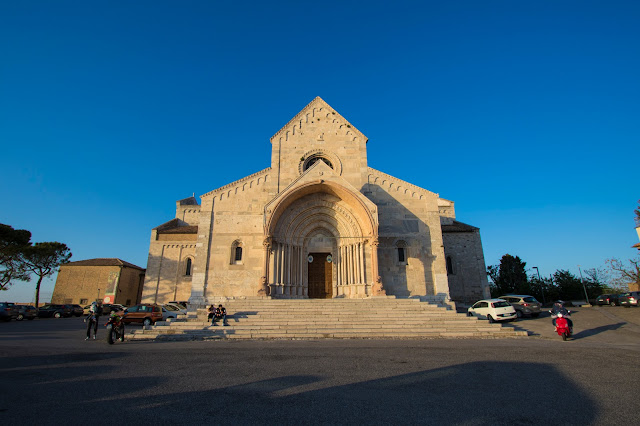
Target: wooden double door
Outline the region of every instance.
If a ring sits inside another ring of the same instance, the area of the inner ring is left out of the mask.
[[[308,298],[332,298],[332,268],[331,253],[309,253],[308,276]]]

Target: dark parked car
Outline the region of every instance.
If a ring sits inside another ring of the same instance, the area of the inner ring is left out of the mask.
[[[17,311],[17,313],[16,320],[21,321],[24,319],[31,320],[35,319],[37,316],[37,310],[34,306],[28,305],[16,305]]]
[[[615,294],[605,294],[598,296],[595,300],[594,305],[608,305],[613,306],[620,305],[619,300],[618,302],[619,295]]]
[[[17,309],[14,303],[8,302],[0,302],[0,320],[5,321],[9,321],[13,318],[17,318]]]
[[[640,298],[640,291],[635,291],[626,293],[620,295],[618,300],[620,305],[625,307],[629,307],[634,306],[638,307],[638,301]]]
[[[43,306],[38,309],[38,317],[42,318],[43,317],[52,317],[56,318],[67,317],[71,317],[72,313],[71,309],[66,305],[48,304]]]
[[[101,315],[108,315],[113,311],[118,311],[126,309],[127,308],[120,304],[104,304],[100,306],[102,307]]]
[[[64,305],[69,308],[74,316],[79,317],[83,315],[83,307],[79,305],[75,304],[67,304],[69,305]]]

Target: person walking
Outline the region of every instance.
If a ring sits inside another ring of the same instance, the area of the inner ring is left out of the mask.
[[[95,301],[90,305],[88,317],[84,320],[87,324],[86,336],[85,340],[89,340],[91,337],[91,328],[93,327],[94,332],[93,333],[93,339],[96,340],[99,318],[100,309]]]

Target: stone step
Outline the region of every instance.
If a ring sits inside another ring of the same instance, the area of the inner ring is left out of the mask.
[[[227,318],[227,323],[231,325],[244,325],[248,324],[255,325],[285,325],[308,324],[318,325],[329,324],[359,324],[374,325],[391,324],[397,326],[419,326],[433,324],[445,325],[450,324],[476,324],[487,322],[472,318],[446,318],[442,319],[424,318],[401,318],[392,320],[379,318],[365,319],[353,319],[345,318],[341,319],[287,318],[278,318],[271,320],[261,318],[236,320]],[[207,326],[212,323],[209,321],[191,321],[185,322],[157,322],[155,327],[164,327],[169,326],[186,328]],[[218,324],[222,321],[215,321]]]
[[[280,321],[288,319],[295,320],[347,321],[354,321],[358,320],[367,321],[372,321],[406,319],[420,319],[443,320],[457,320],[472,321],[476,318],[457,315],[445,315],[435,314],[431,315],[415,314],[389,315],[368,313],[354,314],[316,315],[305,313],[267,314],[261,314],[239,315],[227,315],[227,320],[236,322],[256,320],[265,321]],[[174,320],[173,322],[204,322],[211,321],[205,316],[194,318],[185,321]]]
[[[144,330],[135,330],[132,335],[149,335],[165,334],[176,335],[180,334],[189,335],[228,335],[232,334],[239,335],[253,335],[260,334],[267,336],[274,334],[311,334],[321,337],[326,334],[347,333],[355,333],[364,338],[370,338],[380,334],[391,335],[421,335],[425,333],[481,333],[508,334],[515,330],[508,328],[484,326],[470,327],[425,327],[418,329],[404,329],[396,327],[307,327],[303,326],[295,327],[261,327],[238,326],[234,327],[203,327],[196,329],[179,329],[175,328],[163,330],[156,329]],[[525,331],[523,335],[528,335]]]
[[[260,329],[250,328],[241,329],[237,328],[232,329],[226,328],[214,329],[180,330],[175,329],[169,330],[147,330],[137,331],[129,334],[138,335],[155,335],[159,334],[176,335],[209,335],[213,334],[222,335],[252,335],[261,334],[267,336],[273,334],[303,334],[314,335],[321,337],[326,334],[355,333],[364,338],[369,338],[380,334],[391,335],[418,335],[434,333],[481,333],[508,334],[515,330],[509,328],[501,329],[479,328],[460,328],[454,329],[430,328],[426,328],[419,330],[406,330],[390,328],[364,328],[360,329],[344,328],[319,328],[321,329],[299,327],[294,329],[286,328]]]
[[[366,333],[355,331],[329,331],[321,333],[315,332],[303,332],[299,331],[291,332],[248,332],[244,333],[223,331],[217,332],[207,331],[188,333],[143,333],[129,334],[126,339],[133,340],[154,340],[160,338],[172,338],[177,340],[212,339],[322,339],[330,338],[341,339],[352,339],[356,338],[365,339],[379,338],[386,339],[427,338],[451,338],[455,337],[482,338],[527,337],[527,332],[508,329],[510,331],[486,331],[470,330],[448,331],[438,330],[415,332],[381,331]]]
[[[489,324],[476,318],[457,313],[452,309],[427,303],[414,299],[377,298],[373,299],[279,300],[235,300],[226,302],[228,326],[210,326],[205,308],[189,313],[188,320],[163,321],[128,334],[130,339],[267,339],[386,338],[502,337],[524,337],[528,333],[510,328],[502,328],[500,324]]]

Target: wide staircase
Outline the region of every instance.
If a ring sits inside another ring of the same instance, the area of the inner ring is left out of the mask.
[[[389,339],[458,338],[495,338],[528,336],[527,331],[521,331],[457,313],[450,308],[422,302],[416,299],[373,298],[369,299],[309,299],[301,300],[255,299],[235,299],[225,302],[228,326],[224,326],[218,321],[216,326],[211,326],[204,308],[188,315],[186,319],[158,322],[154,325],[130,332],[126,337],[130,340],[192,340],[225,339]]]

